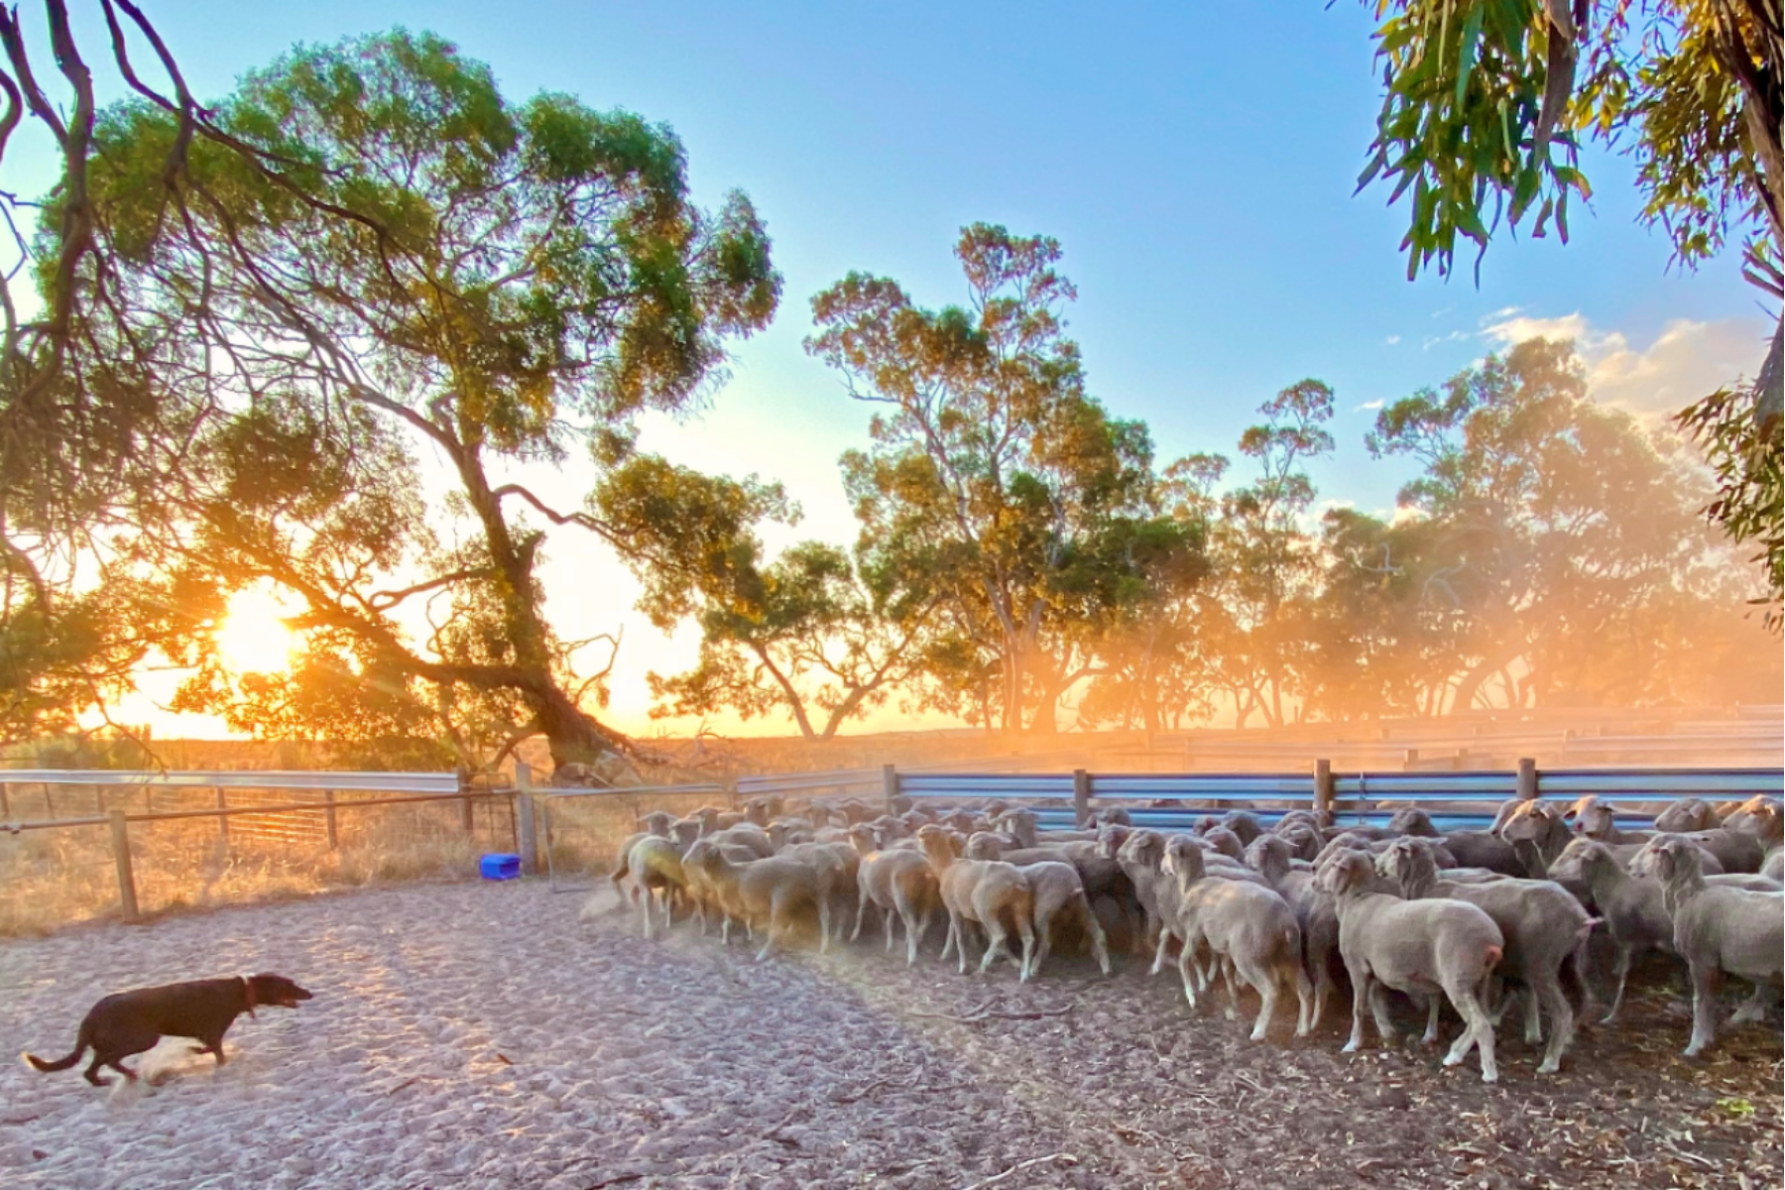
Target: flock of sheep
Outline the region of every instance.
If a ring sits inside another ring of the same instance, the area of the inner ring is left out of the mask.
[[[717,922],[725,943],[739,924],[766,957],[815,919],[821,951],[879,919],[889,952],[902,924],[908,963],[914,963],[937,911],[947,916],[943,950],[962,973],[984,933],[980,972],[1007,957],[1025,982],[1039,973],[1054,943],[1083,945],[1107,976],[1111,935],[1164,969],[1175,942],[1184,993],[1193,1009],[1218,976],[1233,1017],[1239,984],[1253,988],[1262,1000],[1251,1037],[1263,1040],[1282,997],[1295,996],[1298,1037],[1317,1026],[1340,975],[1349,979],[1354,1004],[1348,1053],[1363,1045],[1366,1009],[1385,1043],[1397,1040],[1386,991],[1401,992],[1427,1011],[1425,1042],[1435,1043],[1446,1000],[1465,1025],[1444,1059],[1455,1066],[1478,1048],[1483,1080],[1495,1082],[1494,1025],[1522,999],[1526,1041],[1546,1044],[1539,1073],[1555,1073],[1574,1033],[1575,1009],[1562,983],[1569,976],[1587,1012],[1596,998],[1589,970],[1609,959],[1613,987],[1602,1020],[1616,1020],[1633,956],[1655,948],[1684,961],[1692,986],[1693,1026],[1687,1056],[1698,1055],[1715,1037],[1721,979],[1732,975],[1754,986],[1732,1021],[1759,1020],[1777,1002],[1785,949],[1785,897],[1780,886],[1785,814],[1766,797],[1715,805],[1689,797],[1666,808],[1651,831],[1620,831],[1607,804],[1589,796],[1566,808],[1540,800],[1509,800],[1489,829],[1440,832],[1417,806],[1400,809],[1386,827],[1337,828],[1320,812],[1290,809],[1269,827],[1245,809],[1203,819],[1192,834],[1135,829],[1124,810],[1103,810],[1086,830],[1039,832],[1029,809],[895,807],[880,816],[859,800],[809,803],[790,815],[778,799],[756,799],[736,814],[706,808],[684,818],[653,812],[622,848],[612,884],[639,907],[646,937],[667,930],[678,913],[693,917],[704,935]]]

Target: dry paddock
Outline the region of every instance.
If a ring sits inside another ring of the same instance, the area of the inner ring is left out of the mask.
[[[1701,1062],[1678,1058],[1689,1023],[1664,971],[1649,973],[1618,1032],[1585,1031],[1558,1078],[1535,1077],[1536,1057],[1507,1021],[1499,1086],[1481,1085],[1474,1061],[1450,1071],[1420,1047],[1342,1056],[1342,1022],[1330,1019],[1313,1039],[1253,1045],[1217,1011],[1193,1019],[1170,978],[1150,979],[1127,963],[1108,981],[1083,962],[1063,962],[1023,989],[1007,967],[988,979],[957,977],[928,954],[912,972],[868,946],[829,956],[800,954],[759,965],[681,927],[666,942],[642,942],[632,917],[578,921],[581,899],[531,883],[412,886],[165,919],[146,926],[97,925],[0,945],[0,1043],[50,1056],[65,1052],[81,1012],[100,994],[135,984],[267,969],[295,976],[318,996],[295,1013],[270,1008],[237,1023],[221,1070],[166,1043],[144,1063],[166,1077],[157,1087],[95,1091],[74,1072],[44,1076],[11,1062],[0,1076],[0,1180],[15,1188],[480,1188],[969,1187],[1767,1187],[1781,1184],[1781,1039],[1774,1026],[1741,1028]]]

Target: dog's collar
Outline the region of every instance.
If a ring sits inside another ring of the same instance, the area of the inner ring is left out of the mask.
[[[256,1004],[252,977],[243,974],[240,978],[244,988],[245,1008],[251,1019],[257,1019],[254,1012]]]

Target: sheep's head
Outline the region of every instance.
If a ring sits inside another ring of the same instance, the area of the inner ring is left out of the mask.
[[[670,837],[672,825],[676,822],[675,816],[665,811],[653,811],[639,818],[638,822],[647,832],[655,836],[666,838]]]
[[[1133,831],[1122,844],[1117,856],[1120,861],[1152,868],[1158,870],[1163,860],[1164,850],[1164,838],[1156,832],[1142,829]]]
[[[1244,846],[1235,832],[1223,826],[1217,826],[1206,832],[1203,837],[1214,850],[1236,860],[1244,860]]]
[[[1343,850],[1331,853],[1316,875],[1317,887],[1337,897],[1341,897],[1353,889],[1367,887],[1371,878],[1372,860],[1370,855],[1362,851]]]
[[[1578,834],[1589,838],[1605,840],[1615,834],[1616,828],[1613,807],[1590,794],[1576,802],[1569,812],[1576,817],[1575,828]]]
[[[1400,808],[1389,820],[1388,829],[1409,836],[1435,837],[1439,834],[1433,825],[1426,811],[1416,805]]]
[[[1258,837],[1246,848],[1245,859],[1249,866],[1262,874],[1273,883],[1278,882],[1291,869],[1292,847],[1287,839],[1279,835],[1265,834]]]
[[[995,834],[983,831],[976,831],[968,838],[964,854],[966,858],[976,860],[998,860],[1004,852],[1003,841]]]
[[[1671,804],[1656,817],[1654,825],[1657,830],[1666,833],[1674,833],[1710,829],[1718,823],[1713,808],[1697,797],[1686,797],[1678,800]]]
[[[1174,835],[1164,843],[1161,871],[1176,877],[1180,887],[1184,888],[1203,878],[1206,872],[1202,848],[1195,840],[1183,835]]]
[[[1305,860],[1311,861],[1317,858],[1323,846],[1322,838],[1315,828],[1302,821],[1297,821],[1279,829],[1275,835],[1288,844],[1294,855]]]
[[[1644,872],[1665,884],[1671,883],[1678,877],[1702,876],[1702,863],[1696,846],[1688,840],[1672,835],[1660,835],[1649,841],[1635,858],[1647,857],[1643,866]],[[1632,871],[1636,870],[1635,859],[1632,860]]]
[[[1097,817],[1098,822],[1103,825],[1116,825],[1126,827],[1132,826],[1131,816],[1126,809],[1119,807],[1113,807],[1099,811]]]
[[[1529,841],[1542,842],[1558,829],[1566,830],[1561,821],[1561,812],[1553,804],[1539,800],[1520,801],[1496,828],[1496,833],[1507,842]]]
[[[1107,859],[1117,859],[1132,832],[1128,825],[1117,823],[1106,823],[1098,830],[1097,851],[1100,857]]]
[[[1590,880],[1592,874],[1604,865],[1616,866],[1615,858],[1607,845],[1583,835],[1572,840],[1549,866],[1548,875],[1551,880],[1584,882]]]

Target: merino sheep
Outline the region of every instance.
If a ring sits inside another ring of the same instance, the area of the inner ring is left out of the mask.
[[[1033,891],[1017,866],[1000,861],[979,861],[958,859],[950,834],[938,825],[927,825],[919,829],[917,837],[938,880],[942,903],[950,918],[944,958],[951,945],[957,952],[959,973],[966,974],[966,922],[976,923],[988,931],[988,944],[979,969],[983,975],[1001,952],[1019,967],[1021,983],[1030,979],[1035,946]],[[1023,941],[1020,961],[1010,950],[1008,939],[1013,930]]]
[[[927,859],[920,851],[908,849],[880,850],[873,847],[873,834],[866,826],[852,827],[852,838],[860,855],[857,873],[858,907],[851,940],[860,938],[865,910],[872,904],[881,910],[887,951],[893,946],[895,917],[904,923],[908,965],[914,965],[933,910],[941,904],[938,880]]]
[[[1384,853],[1378,866],[1399,883],[1404,897],[1415,900],[1437,897],[1464,901],[1482,908],[1500,929],[1506,946],[1497,974],[1522,981],[1532,994],[1524,1039],[1533,1045],[1541,1041],[1540,1012],[1550,1017],[1550,1039],[1538,1072],[1555,1074],[1574,1033],[1574,1013],[1560,985],[1561,967],[1577,954],[1598,919],[1589,916],[1573,895],[1554,881],[1503,878],[1477,883],[1457,882],[1441,878],[1428,840],[1409,838],[1398,841]]]
[[[1381,1038],[1392,1044],[1397,1037],[1381,990],[1384,986],[1430,999],[1434,1018],[1440,990],[1450,1001],[1467,1026],[1443,1060],[1446,1066],[1461,1064],[1471,1047],[1479,1047],[1483,1081],[1497,1082],[1493,1026],[1481,1002],[1489,980],[1504,951],[1504,938],[1492,919],[1480,907],[1449,899],[1405,901],[1393,895],[1371,891],[1375,873],[1370,857],[1352,852],[1335,855],[1319,877],[1337,900],[1341,952],[1354,988],[1353,1030],[1343,1052],[1356,1052],[1363,1044],[1365,1005],[1369,1005]]]
[[[1202,851],[1181,838],[1168,847],[1163,867],[1177,882],[1179,931],[1185,940],[1178,964],[1185,992],[1192,1009],[1197,1003],[1190,979],[1195,950],[1204,943],[1218,960],[1226,959],[1223,971],[1229,994],[1228,1018],[1235,1016],[1235,996],[1230,970],[1261,995],[1261,1007],[1250,1037],[1254,1041],[1265,1039],[1281,987],[1293,987],[1298,1001],[1296,1036],[1305,1036],[1311,1028],[1313,991],[1302,965],[1301,932],[1293,909],[1278,893],[1260,885],[1208,877]]]
[[[1693,988],[1693,1027],[1685,1056],[1696,1057],[1715,1039],[1718,984],[1725,973],[1754,983],[1755,995],[1736,1019],[1751,1019],[1742,1013],[1758,1012],[1762,990],[1779,982],[1785,963],[1785,893],[1706,886],[1697,849],[1681,838],[1670,837],[1655,841],[1654,865],[1657,876],[1665,883],[1666,902],[1672,916],[1674,948],[1688,964]]]
[[[756,958],[762,962],[780,946],[794,927],[794,919],[809,905],[816,908],[820,899],[818,878],[813,868],[799,860],[780,856],[738,863],[726,855],[724,849],[704,839],[690,849],[690,861],[702,866],[729,912],[750,924],[753,930],[762,932],[765,938]]]
[[[1592,905],[1603,920],[1615,947],[1615,991],[1611,1002],[1600,1023],[1611,1024],[1621,1008],[1632,958],[1637,952],[1648,949],[1672,950],[1672,924],[1666,910],[1661,887],[1653,881],[1638,879],[1624,870],[1608,845],[1582,837],[1571,842],[1551,866],[1555,879],[1580,885],[1588,891]]]
[[[1302,937],[1304,965],[1312,980],[1314,992],[1313,1008],[1309,1023],[1311,1029],[1317,1027],[1324,1014],[1325,1005],[1335,984],[1332,967],[1338,955],[1338,923],[1335,901],[1331,894],[1319,888],[1313,872],[1295,869],[1292,865],[1291,846],[1287,839],[1279,835],[1267,834],[1256,839],[1247,849],[1247,860],[1294,910]]]
[[[1094,913],[1078,870],[1070,863],[1057,860],[1043,860],[1016,865],[1029,884],[1033,893],[1033,923],[1037,940],[1030,976],[1038,976],[1042,965],[1051,950],[1052,927],[1056,920],[1076,922],[1088,937],[1094,957],[1105,976],[1111,972],[1105,935]],[[1000,858],[995,836],[979,831],[968,840],[966,858],[972,860],[995,860]]]

